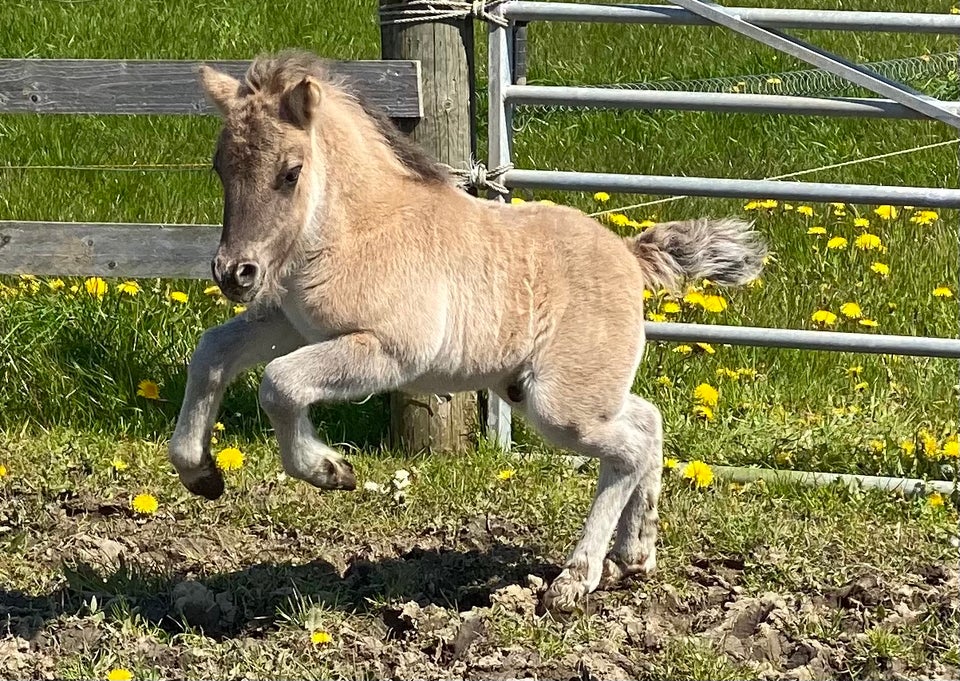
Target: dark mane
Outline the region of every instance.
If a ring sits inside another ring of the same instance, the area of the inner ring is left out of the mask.
[[[330,75],[329,61],[306,51],[296,50],[286,50],[273,55],[261,55],[254,60],[246,73],[245,84],[250,92],[262,92],[279,95],[305,77],[309,75],[344,92],[353,98],[375,125],[378,131],[401,164],[419,179],[426,182],[445,182],[451,177],[449,171],[403,133],[383,110],[366,99],[355,84],[344,77]]]

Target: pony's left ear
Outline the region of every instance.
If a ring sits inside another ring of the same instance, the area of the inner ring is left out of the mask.
[[[199,67],[199,76],[201,84],[209,101],[223,114],[227,114],[238,95],[241,87],[240,81],[228,74],[216,70],[204,64]]]
[[[306,76],[296,85],[287,91],[281,99],[281,115],[299,127],[307,129],[315,117],[321,101],[321,86],[312,76]]]

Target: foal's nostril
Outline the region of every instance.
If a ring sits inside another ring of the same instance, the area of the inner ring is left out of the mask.
[[[259,271],[258,264],[251,262],[243,262],[236,267],[235,279],[238,285],[243,288],[250,288],[256,283]]]

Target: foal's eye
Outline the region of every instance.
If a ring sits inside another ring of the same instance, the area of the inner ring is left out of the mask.
[[[296,184],[299,178],[302,167],[300,164],[287,170],[283,178],[284,183],[289,186],[292,186]]]

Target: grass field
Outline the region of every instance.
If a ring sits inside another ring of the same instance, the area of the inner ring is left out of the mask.
[[[90,295],[84,281],[4,277],[0,297],[0,615],[10,624],[0,638],[0,675],[90,678],[124,666],[141,678],[221,676],[378,677],[574,676],[579,658],[592,678],[759,678],[768,670],[844,678],[958,675],[956,507],[950,499],[897,500],[874,494],[717,482],[701,491],[671,473],[663,498],[662,570],[653,580],[593,598],[591,611],[560,623],[533,613],[536,588],[575,541],[595,480],[595,467],[574,471],[548,456],[517,459],[483,448],[471,459],[409,459],[379,447],[386,424],[383,400],[316,408],[316,423],[327,438],[351,448],[361,480],[389,484],[397,469],[414,471],[404,504],[372,492],[321,495],[283,478],[267,422],[256,405],[256,371],[236,383],[223,405],[218,447],[238,447],[246,457],[223,501],[207,505],[185,494],[164,459],[182,394],[185,363],[203,329],[237,313],[202,282],[140,280],[138,295],[120,292],[112,279],[104,296]],[[958,382],[956,361],[763,349],[650,344],[635,386],[664,412],[667,457],[774,467],[953,479],[957,476]],[[754,217],[773,253],[760,282],[739,291],[698,290],[684,301],[651,296],[648,315],[685,321],[957,337],[959,277],[956,212],[899,207],[762,204],[690,198],[621,211],[612,209],[663,197],[535,192],[518,196],[613,212],[603,219],[618,231],[646,221],[731,213]],[[953,139],[957,136],[939,123],[659,112],[583,112],[534,108],[516,116],[518,167],[763,178]],[[247,58],[261,51],[299,45],[342,60],[379,57],[374,3],[271,3],[12,0],[4,4],[0,57]],[[621,84],[786,72],[807,67],[722,31],[704,28],[556,25],[530,27],[530,84]],[[206,169],[136,171],[0,170],[0,219],[219,222],[222,200],[214,173]],[[52,166],[208,163],[218,122],[212,119],[148,117],[0,116],[0,165]],[[957,145],[803,175],[805,180],[957,187]],[[956,51],[950,37],[796,32],[856,60],[866,62]],[[960,99],[955,72],[921,78],[912,85],[941,98]],[[947,12],[945,2],[898,0],[884,9]],[[140,492],[159,499],[156,514],[136,514],[129,503]],[[516,423],[521,452],[547,452],[536,436]],[[693,391],[704,382],[718,389],[716,404],[700,404]],[[822,0],[788,5],[835,9],[875,9]],[[159,400],[137,395],[143,380],[158,383]],[[485,50],[478,39],[478,81],[483,83]]]

